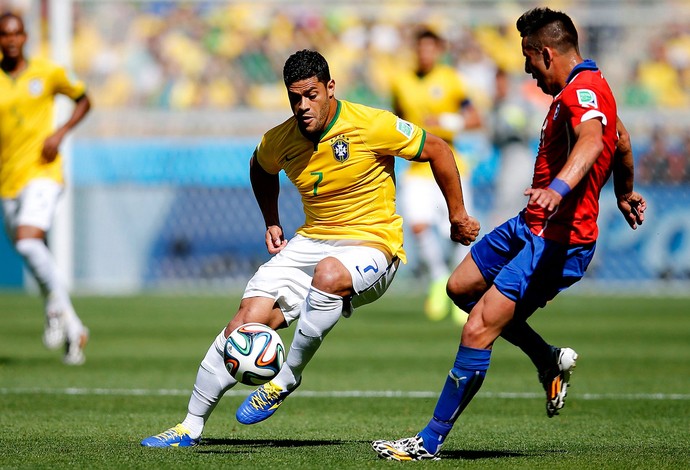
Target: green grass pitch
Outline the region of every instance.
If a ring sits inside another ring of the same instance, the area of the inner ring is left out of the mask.
[[[690,299],[563,296],[535,315],[532,323],[552,343],[575,348],[580,355],[565,409],[556,418],[546,418],[542,391],[530,362],[522,353],[499,339],[484,386],[459,420],[441,452],[441,462],[392,463],[378,459],[368,445],[372,439],[410,436],[427,423],[457,347],[459,332],[449,319],[435,324],[422,318],[422,299],[392,290],[376,303],[358,310],[352,318],[339,321],[306,371],[302,385],[270,420],[253,426],[241,426],[234,418],[235,409],[251,388],[239,385],[224,397],[208,423],[201,446],[190,449],[141,449],[139,440],[182,421],[198,365],[211,342],[237,308],[237,296],[77,297],[74,304],[92,331],[85,366],[73,368],[62,365],[59,352],[45,350],[41,343],[42,319],[40,299],[32,295],[0,293],[0,468],[240,468],[293,469],[418,467],[485,469],[690,469]],[[280,332],[289,345],[293,328]]]

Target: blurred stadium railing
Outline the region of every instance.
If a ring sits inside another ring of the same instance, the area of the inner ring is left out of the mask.
[[[549,102],[524,72],[519,38],[513,24],[518,16],[537,2],[489,0],[405,1],[138,1],[74,0],[73,61],[74,71],[88,83],[95,108],[75,134],[72,147],[73,228],[72,233],[74,287],[93,292],[136,291],[146,289],[220,290],[242,287],[257,265],[266,259],[261,217],[248,184],[248,158],[263,132],[290,115],[280,73],[286,56],[301,48],[317,48],[329,59],[340,98],[389,108],[388,82],[398,69],[411,66],[410,41],[418,25],[432,26],[449,41],[446,59],[465,77],[475,102],[488,117],[492,106],[496,68],[509,71],[517,91],[531,105],[535,138]],[[630,231],[617,213],[611,189],[602,196],[601,239],[585,288],[632,288],[651,293],[686,292],[690,276],[690,25],[690,1],[560,1],[557,7],[569,13],[579,26],[583,56],[596,59],[617,93],[620,113],[633,136],[639,176],[637,186],[649,199],[649,221],[637,232]],[[486,130],[459,137],[458,145],[474,164],[473,180],[479,216],[489,230],[496,171],[500,161]],[[303,221],[298,195],[286,184],[281,194],[282,220],[289,234]],[[0,8],[14,8],[31,18],[30,25],[45,25],[46,0],[0,2]],[[413,259],[400,278],[424,275],[416,269],[413,246],[409,246]],[[38,40],[35,50],[48,54],[49,43]]]

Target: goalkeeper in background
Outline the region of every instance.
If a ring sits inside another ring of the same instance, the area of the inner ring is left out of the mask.
[[[424,128],[445,140],[452,148],[456,134],[465,129],[478,129],[481,125],[481,118],[468,97],[465,85],[455,69],[440,62],[444,49],[443,39],[430,29],[424,28],[415,35],[415,48],[416,64],[414,70],[410,69],[396,74],[392,84],[393,111],[404,119]],[[469,252],[469,247],[455,244],[449,257],[448,246],[440,236],[448,231],[448,216],[442,193],[435,181],[429,165],[419,162],[411,162],[400,180],[401,212],[415,240],[417,258],[427,270],[430,281],[424,307],[426,316],[432,320],[438,321],[452,313],[453,320],[460,325],[465,323],[467,314],[452,303],[446,292],[446,283],[450,274],[449,264],[455,267]],[[463,193],[467,210],[472,213],[472,191],[468,168],[454,148],[456,163],[463,178]]]
[[[46,235],[52,225],[57,202],[64,185],[62,163],[58,150],[66,134],[80,122],[91,108],[84,83],[70,79],[63,68],[46,60],[25,57],[23,50],[27,37],[22,18],[11,13],[0,15],[0,50],[2,54],[0,81],[0,195],[7,234],[39,285],[45,304],[45,325],[43,341],[47,348],[56,349],[65,346],[64,362],[69,365],[81,365],[84,361],[83,349],[88,339],[88,332],[75,312],[67,290],[66,284],[46,243]],[[53,125],[54,113],[54,98],[58,93],[70,98],[76,103],[68,120],[56,130]]]

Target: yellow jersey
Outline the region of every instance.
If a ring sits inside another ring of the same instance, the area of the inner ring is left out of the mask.
[[[41,157],[44,140],[54,132],[54,95],[63,94],[75,100],[84,95],[86,88],[84,82],[69,79],[65,69],[49,61],[41,59],[28,60],[27,68],[14,78],[4,73],[0,73],[0,198],[15,198],[30,180],[37,178],[49,178],[63,184],[62,160],[59,155],[52,163],[45,163]]]
[[[419,127],[401,119],[390,112],[344,101],[338,100],[336,114],[316,144],[301,135],[295,117],[266,132],[255,152],[255,157],[266,173],[277,174],[282,169],[300,193],[305,214],[305,223],[297,230],[298,234],[317,239],[347,239],[362,240],[365,244],[382,250],[391,257],[397,256],[404,262],[402,217],[396,213],[396,195],[394,169],[395,155],[409,160],[421,156],[427,132]]]
[[[465,85],[455,69],[447,65],[438,64],[428,73],[420,78],[413,70],[406,70],[396,75],[392,82],[391,93],[402,118],[424,128],[429,132],[443,139],[453,147],[454,133],[442,127],[427,125],[427,119],[435,118],[444,113],[458,113],[463,103],[469,99]],[[413,162],[407,171],[412,174],[432,178],[433,176],[429,165],[424,165],[418,162]],[[456,152],[456,162],[460,170],[464,170],[463,165]]]

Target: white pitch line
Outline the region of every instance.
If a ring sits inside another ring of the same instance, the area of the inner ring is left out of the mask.
[[[191,390],[171,389],[132,389],[98,388],[19,388],[0,388],[0,395],[44,394],[61,395],[90,395],[113,396],[189,396]],[[360,391],[356,390],[346,391],[320,391],[298,390],[292,396],[301,397],[332,398],[438,398],[438,392],[426,391]],[[585,393],[580,395],[572,394],[572,398],[587,400],[648,400],[661,401],[690,400],[690,394],[648,393],[624,394],[603,394]],[[493,392],[481,392],[476,396],[483,398],[516,399],[530,399],[543,398],[543,393]],[[225,396],[246,397],[252,390],[247,389],[243,390],[231,390],[225,393]]]

